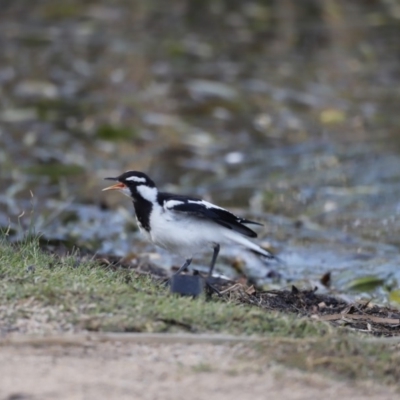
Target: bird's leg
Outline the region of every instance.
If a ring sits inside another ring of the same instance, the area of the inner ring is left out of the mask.
[[[220,246],[221,245],[217,244],[214,246],[214,250],[211,262],[209,271],[208,278],[211,278],[212,276],[213,271],[216,261],[217,258],[220,250]]]
[[[221,294],[209,281],[212,276],[213,270],[220,250],[220,246],[221,245],[217,244],[214,246],[214,250],[211,262],[209,271],[208,276],[206,279],[207,292],[207,296],[210,297],[213,292],[217,293],[218,296],[221,296]]]
[[[179,268],[177,272],[174,273],[174,275],[178,275],[182,272],[186,270],[189,265],[191,264],[192,260],[192,258],[188,258],[190,259],[186,259],[185,263]]]

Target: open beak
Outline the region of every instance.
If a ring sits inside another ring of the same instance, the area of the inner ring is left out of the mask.
[[[102,190],[102,191],[115,190],[120,190],[125,188],[127,186],[124,183],[120,182],[119,182],[115,184],[110,186],[103,189]],[[104,178],[107,180],[116,180],[116,178]]]

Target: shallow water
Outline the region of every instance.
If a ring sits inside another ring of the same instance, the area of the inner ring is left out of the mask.
[[[116,1],[113,5],[97,0],[87,4],[71,1],[60,6],[46,0],[28,7],[22,2],[7,2],[0,16],[0,169],[0,226],[9,228],[10,237],[16,241],[31,227],[42,233],[44,239],[97,252],[136,256],[169,268],[181,261],[144,243],[136,229],[129,201],[115,194],[101,193],[102,178],[129,169],[146,170],[162,188],[201,196],[266,223],[259,231],[260,242],[274,248],[283,263],[270,265],[238,248],[224,248],[218,270],[232,277],[244,270],[267,286],[291,284],[319,285],[319,278],[330,270],[333,289],[349,294],[348,287],[357,287],[357,278],[369,276],[380,282],[368,295],[384,300],[399,287],[400,139],[398,106],[400,12],[396,2],[341,3],[310,1],[305,8],[294,2],[188,2],[175,0],[168,3]],[[205,253],[197,262],[205,268],[209,256]]]

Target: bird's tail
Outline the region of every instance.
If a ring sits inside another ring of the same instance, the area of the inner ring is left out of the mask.
[[[245,247],[253,252],[266,258],[272,260],[277,260],[277,257],[273,254],[267,250],[262,248],[258,245],[249,240],[243,236],[233,231],[227,231],[228,238],[236,243]]]

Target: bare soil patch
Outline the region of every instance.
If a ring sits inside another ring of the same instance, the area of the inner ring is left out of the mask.
[[[394,399],[395,393],[391,390],[370,382],[335,381],[318,375],[288,369],[263,362],[249,354],[249,348],[243,344],[201,344],[171,343],[166,340],[155,343],[130,343],[114,341],[103,343],[84,342],[80,345],[62,345],[49,341],[49,345],[16,344],[2,347],[0,354],[0,400],[25,400],[126,399],[161,400],[201,400],[205,399],[228,400],[235,398],[262,400],[266,398],[278,398],[284,400],[295,400],[315,398],[334,399],[375,399],[384,400]]]

